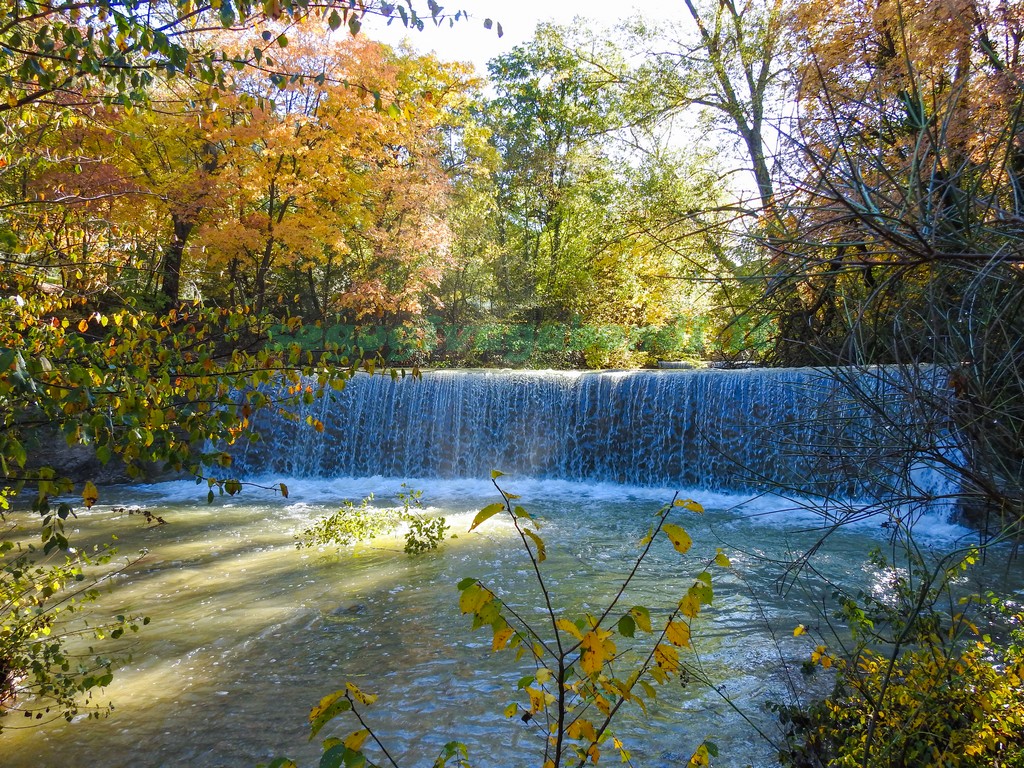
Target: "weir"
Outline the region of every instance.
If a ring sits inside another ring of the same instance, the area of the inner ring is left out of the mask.
[[[744,492],[781,491],[850,498],[895,496],[904,493],[907,483],[929,483],[928,493],[941,494],[950,481],[932,469],[952,450],[941,386],[936,397],[921,399],[920,370],[914,371],[915,388],[906,372],[870,368],[842,376],[807,369],[683,370],[592,372],[530,371],[431,371],[419,378],[358,374],[342,390],[305,407],[292,419],[263,415],[255,425],[264,438],[236,451],[235,466],[243,475],[280,474],[293,477],[334,477],[487,478],[492,468],[521,476]],[[307,424],[307,415],[324,423],[322,433]],[[922,450],[908,455],[907,441],[913,440]]]

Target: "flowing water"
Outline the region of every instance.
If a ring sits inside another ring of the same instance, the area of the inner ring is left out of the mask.
[[[243,472],[312,477],[372,476],[484,479],[494,468],[536,478],[747,491],[787,488],[806,494],[858,498],[899,491],[892,484],[909,480],[915,458],[902,451],[909,429],[925,454],[953,452],[943,408],[941,378],[935,370],[882,369],[858,371],[843,382],[816,369],[687,370],[596,372],[548,371],[434,371],[419,379],[358,375],[342,390],[298,410],[298,419],[265,414],[259,425],[266,439],[235,451],[236,466]],[[321,422],[320,430],[309,427],[312,419]],[[933,389],[935,398],[921,397]]]
[[[153,620],[127,648],[132,657],[102,696],[117,706],[110,718],[19,729],[16,717],[5,719],[0,764],[14,768],[102,766],[252,766],[283,754],[316,765],[319,745],[307,742],[307,713],[320,698],[350,681],[381,697],[367,714],[401,765],[429,765],[446,740],[466,741],[477,768],[535,765],[535,726],[501,715],[530,664],[491,652],[490,630],[473,631],[458,610],[456,584],[466,576],[478,577],[517,610],[536,620],[540,597],[511,525],[498,518],[467,534],[474,512],[499,498],[484,478],[493,467],[510,472],[501,483],[543,521],[549,557],[543,568],[558,611],[599,612],[632,564],[656,509],[680,490],[705,506],[706,514],[679,513],[695,544],[683,558],[662,540],[641,569],[622,608],[642,603],[664,617],[720,546],[732,560],[731,569],[714,569],[715,605],[695,624],[694,651],[682,654],[692,673],[662,687],[647,712],[625,711],[617,728],[639,767],[680,766],[705,737],[720,745],[719,766],[773,765],[774,725],[766,701],[791,701],[812,684],[796,671],[815,641],[793,637],[794,626],[817,624],[831,581],[883,591],[885,579],[867,564],[870,549],[886,545],[885,515],[865,516],[834,531],[815,556],[816,579],[788,581],[786,564],[816,544],[843,509],[836,496],[883,498],[908,478],[941,498],[951,483],[923,457],[893,462],[881,428],[813,371],[577,374],[437,373],[415,382],[360,376],[336,400],[314,403],[296,419],[262,423],[265,439],[236,454],[236,466],[264,486],[285,479],[291,492],[287,501],[255,488],[205,504],[205,487],[182,483],[104,489],[101,504],[80,514],[75,540],[79,547],[117,535],[122,555],[145,548],[145,558],[110,579],[97,611],[147,613]],[[446,516],[454,534],[436,553],[407,557],[398,538],[337,550],[296,550],[293,536],[344,500],[377,494],[376,504],[390,505],[403,480],[423,491],[428,513]],[[947,509],[926,504],[914,510],[921,541],[942,549],[970,533],[946,521]],[[760,492],[771,485],[828,493],[833,500],[804,505]],[[115,508],[123,504],[140,504],[169,522],[153,528]],[[876,393],[885,413],[903,413],[899,388],[884,384]],[[946,450],[940,418],[930,431],[936,452]],[[357,727],[351,720],[336,727],[341,736]],[[310,428],[304,417],[324,422],[323,432]]]
[[[458,610],[456,583],[467,575],[480,578],[516,608],[534,615],[539,596],[510,526],[496,517],[477,532],[466,533],[475,510],[498,497],[484,482],[418,481],[431,513],[444,513],[456,535],[437,552],[417,557],[404,555],[397,537],[339,551],[296,550],[292,536],[341,500],[373,492],[383,501],[401,488],[396,480],[292,480],[289,501],[269,499],[254,489],[207,506],[198,487],[187,483],[105,490],[103,503],[79,518],[80,536],[99,541],[116,532],[123,554],[145,547],[150,553],[114,582],[100,604],[111,612],[144,611],[153,618],[129,648],[133,656],[103,695],[117,706],[110,718],[5,731],[3,766],[251,766],[281,754],[315,765],[318,745],[307,743],[306,714],[319,698],[350,681],[381,696],[369,715],[403,765],[429,765],[443,743],[453,737],[469,742],[475,765],[502,768],[538,762],[524,757],[537,742],[531,727],[501,714],[530,665],[490,651],[490,630],[473,631]],[[822,533],[820,517],[778,499],[754,499],[693,490],[707,514],[680,513],[696,544],[684,558],[663,541],[642,569],[624,607],[642,603],[663,616],[719,546],[730,554],[732,569],[714,569],[715,605],[695,628],[695,651],[683,658],[721,687],[722,696],[691,680],[664,685],[648,713],[628,711],[618,727],[638,766],[679,766],[704,737],[720,744],[723,766],[772,765],[773,748],[727,704],[726,696],[760,727],[774,736],[772,716],[763,707],[768,700],[788,701],[808,683],[795,670],[813,644],[791,634],[797,623],[814,624],[826,585],[779,594],[780,562],[809,547]],[[550,556],[544,567],[558,608],[571,614],[600,610],[632,563],[655,508],[672,497],[670,490],[508,478],[501,478],[541,520]],[[833,534],[815,564],[830,579],[873,586],[866,553],[886,541],[876,520]],[[143,528],[139,519],[111,510],[119,502],[140,503],[169,520],[165,526]],[[940,545],[967,532],[935,522],[927,536]]]

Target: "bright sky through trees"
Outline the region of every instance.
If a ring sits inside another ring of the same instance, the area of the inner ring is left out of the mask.
[[[537,24],[546,21],[569,25],[575,17],[583,17],[596,27],[609,27],[640,17],[652,25],[663,21],[684,21],[685,8],[681,0],[632,0],[628,3],[616,0],[527,0],[511,5],[501,0],[455,0],[444,5],[445,14],[465,10],[471,18],[456,24],[453,29],[446,23],[437,29],[428,21],[423,33],[406,30],[397,20],[388,27],[382,19],[366,17],[363,30],[372,38],[394,45],[407,37],[418,50],[436,52],[442,59],[471,61],[481,72],[485,72],[487,61],[532,38]],[[502,26],[503,35],[499,38],[495,28],[486,31],[482,24],[487,17]]]

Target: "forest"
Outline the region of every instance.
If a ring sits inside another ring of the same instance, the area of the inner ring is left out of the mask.
[[[76,512],[96,505],[104,482],[168,475],[195,477],[202,499],[260,492],[234,473],[231,445],[246,440],[259,415],[329,397],[360,371],[402,377],[448,368],[638,369],[666,363],[694,367],[813,367],[830,371],[854,402],[871,410],[876,384],[895,369],[906,397],[935,423],[887,424],[892,454],[912,464],[925,453],[956,477],[958,518],[978,533],[974,542],[934,559],[895,515],[905,558],[896,602],[838,600],[838,620],[853,638],[845,652],[817,644],[809,665],[837,677],[818,702],[778,712],[790,738],[778,759],[792,766],[1010,766],[1024,759],[1024,664],[1014,587],[965,597],[958,573],[1013,568],[1024,508],[1024,4],[1000,0],[684,0],[687,25],[669,29],[624,7],[617,30],[539,22],[533,37],[489,61],[486,72],[415,49],[417,27],[442,24],[497,36],[501,21],[413,0],[167,0],[0,0],[0,513],[0,734],[25,701],[72,716],[117,673],[115,664],[78,672],[56,627],[83,607],[60,596],[112,556],[75,549]],[[615,653],[602,626],[564,624],[551,612],[551,624],[579,642],[556,658],[560,684],[571,666],[582,681],[573,692],[612,718],[633,690],[601,688],[598,679]],[[567,721],[558,695],[557,742],[538,764],[557,766],[630,758],[587,720]],[[460,585],[462,610],[509,642],[511,619],[491,611],[493,594],[475,583]],[[671,678],[690,636],[677,611],[664,624],[670,642],[642,668]],[[331,719],[373,700],[354,686],[310,715],[314,735]],[[324,743],[324,765],[367,765],[363,737]],[[406,27],[412,44],[390,47],[365,31],[370,17]],[[143,629],[141,616],[119,615],[103,632],[116,638]],[[522,541],[536,568],[546,550],[537,530],[523,523]],[[960,459],[932,450],[935,432],[956,433]],[[664,512],[656,524],[680,554],[689,548]],[[642,611],[616,627],[629,638],[651,618]],[[689,764],[712,764],[716,747],[701,742]],[[528,516],[498,487],[517,530]],[[711,589],[690,591],[694,620]],[[468,765],[458,746],[435,764]]]

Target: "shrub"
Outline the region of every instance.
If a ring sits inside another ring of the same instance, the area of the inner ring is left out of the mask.
[[[966,613],[977,601],[961,599],[961,609],[954,613],[935,608],[943,602],[956,605],[951,593],[958,575],[976,560],[970,552],[958,564],[926,567],[922,554],[913,553],[905,570],[891,569],[893,594],[886,597],[863,595],[864,600],[843,599],[839,617],[850,625],[858,646],[846,659],[836,658],[819,645],[804,670],[836,665],[836,680],[832,694],[806,708],[779,707],[781,718],[788,731],[788,744],[781,756],[784,765],[800,768],[815,768],[826,765],[838,768],[926,768],[998,768],[1024,765],[1024,615],[993,598],[983,607],[989,613],[998,608],[1006,620],[1002,639],[982,633]],[[876,554],[876,565],[883,569],[887,563]]]

